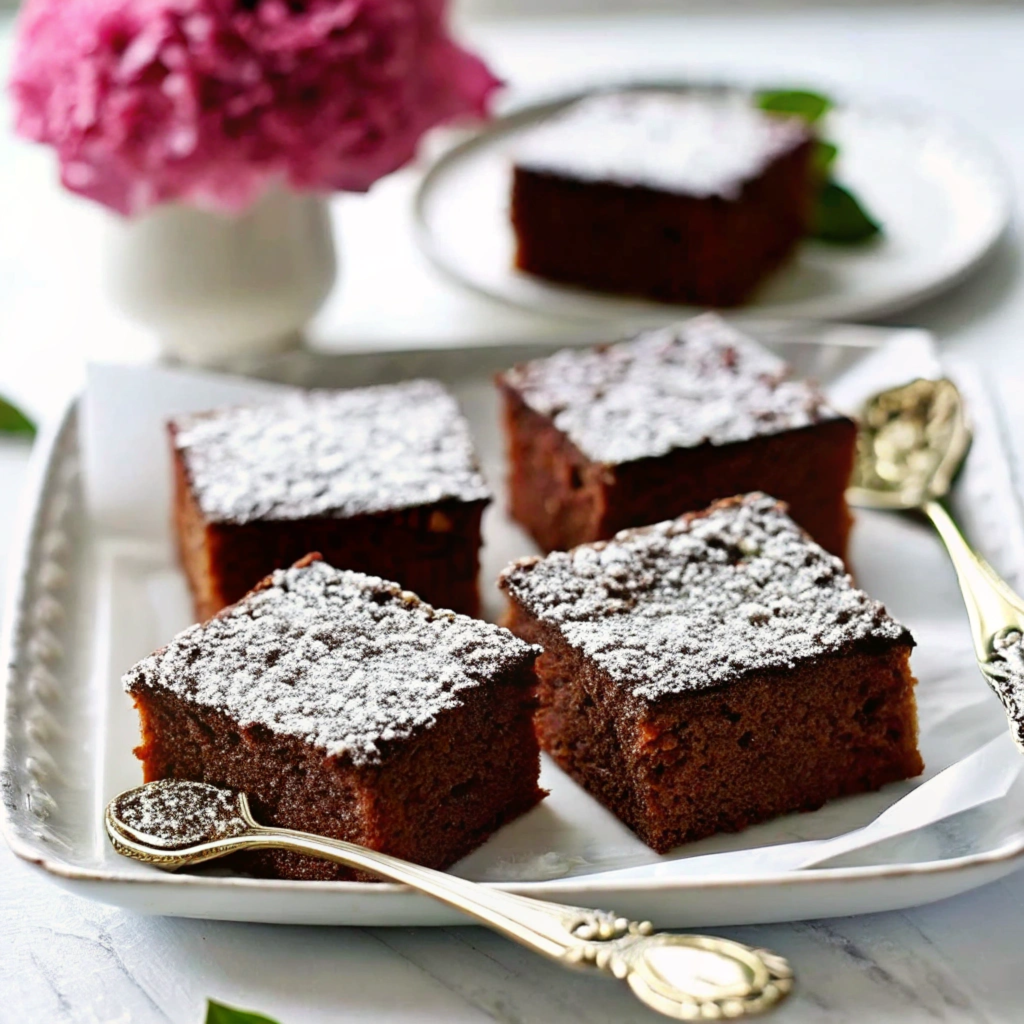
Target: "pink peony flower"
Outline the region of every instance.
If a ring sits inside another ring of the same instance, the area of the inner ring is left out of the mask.
[[[311,191],[366,191],[374,181],[410,161],[425,130],[462,115],[484,115],[497,81],[480,60],[455,44],[446,31],[446,0],[25,0],[11,82],[19,134],[57,149],[64,186],[126,214],[136,214],[158,203],[177,201],[231,211],[241,211],[276,183]]]

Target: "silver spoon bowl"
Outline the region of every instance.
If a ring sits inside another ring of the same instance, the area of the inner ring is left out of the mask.
[[[919,380],[872,397],[862,411],[856,463],[848,498],[852,504],[868,508],[922,512],[936,528],[954,564],[968,613],[978,665],[1005,710],[1015,742],[1024,751],[1024,602],[968,543],[944,501],[967,454],[972,437],[960,393],[950,380]]]

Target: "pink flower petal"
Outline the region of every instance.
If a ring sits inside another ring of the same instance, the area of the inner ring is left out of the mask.
[[[281,182],[309,191],[363,190],[413,158],[420,137],[433,126],[464,115],[485,116],[497,81],[481,61],[457,45],[447,33],[445,0],[307,0],[301,5],[278,0],[24,0],[10,87],[19,133],[56,149],[65,186],[123,213],[137,214],[157,203],[176,201],[238,211]]]

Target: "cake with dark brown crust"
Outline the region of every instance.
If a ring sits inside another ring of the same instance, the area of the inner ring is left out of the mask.
[[[125,675],[124,683],[140,714],[143,740],[135,752],[143,763],[145,781],[177,777],[246,791],[259,822],[345,839],[438,869],[448,866],[481,844],[495,829],[538,803],[539,752],[531,724],[535,682],[533,662],[539,652],[500,627],[429,606],[393,583],[333,568],[314,555],[267,578],[243,600],[204,624],[192,626]],[[276,851],[247,855],[240,866],[266,877],[331,880],[353,877],[345,868],[292,853]]]
[[[399,384],[349,390],[296,393],[274,403],[218,410],[174,419],[169,426],[175,469],[175,524],[181,557],[200,622],[241,597],[269,572],[290,565],[310,551],[320,551],[330,564],[395,580],[437,606],[475,616],[479,605],[478,579],[481,516],[491,494],[479,471],[467,425],[451,395],[436,381],[420,380]]]
[[[720,831],[734,831],[786,812],[814,809],[834,797],[873,789],[921,773],[909,632],[853,584],[840,562],[813,542],[771,497],[755,494],[720,501],[706,511],[642,529],[624,531],[614,539],[513,563],[499,581],[511,600],[511,627],[520,637],[545,647],[537,665],[540,706],[534,721],[542,747],[571,775],[659,853]]]
[[[585,542],[609,538],[621,529],[648,524],[706,507],[713,500],[755,490],[768,492],[787,502],[792,516],[827,550],[844,558],[851,519],[845,497],[856,446],[856,424],[832,408],[814,384],[793,378],[786,363],[711,313],[675,326],[645,332],[626,342],[583,350],[566,350],[516,367],[499,376],[510,462],[509,512],[528,529],[544,551],[563,550]]]
[[[767,276],[785,262],[809,228],[814,190],[813,135],[802,119],[765,113],[746,95],[638,91],[596,95],[580,101],[528,133],[514,153],[511,219],[516,238],[516,267],[552,281],[608,292],[640,295],[660,301],[722,307],[741,305]]]

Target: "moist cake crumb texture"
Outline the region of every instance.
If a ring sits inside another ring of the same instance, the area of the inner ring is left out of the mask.
[[[546,358],[523,364],[505,373],[505,379],[533,411],[548,417],[590,461],[614,464],[663,455],[675,449],[735,443],[842,418],[812,383],[792,378],[786,363],[712,313],[676,325],[644,332],[629,341],[583,350],[564,350]]]
[[[755,107],[751,97],[745,94],[701,95],[648,91],[596,95],[580,101],[528,133],[514,152],[516,166],[581,180],[639,186],[701,198],[716,196],[732,200],[739,196],[745,183],[761,174],[774,160],[807,141],[810,131],[800,119],[769,115]]]
[[[222,712],[245,728],[255,725],[303,740],[333,756],[345,756],[356,765],[380,762],[385,744],[404,739],[433,724],[439,714],[462,705],[461,693],[486,683],[495,673],[528,663],[538,651],[498,626],[430,607],[396,585],[317,562],[273,573],[270,584],[208,622],[185,630],[165,648],[139,663],[123,680],[130,693],[154,689],[170,693],[190,703]]]
[[[502,576],[502,587],[534,617],[557,628],[568,644],[590,658],[637,697],[646,700],[718,686],[750,671],[790,668],[829,653],[845,652],[860,644],[912,643],[909,632],[887,614],[884,606],[856,588],[841,563],[808,538],[773,498],[757,493],[713,508],[707,515],[683,518],[620,533],[614,539],[515,563]]]
[[[477,501],[491,496],[479,471],[466,424],[453,397],[435,380],[416,380],[403,383],[339,391],[317,391],[289,396],[280,401],[177,418],[175,446],[183,455],[195,497],[203,514],[211,521],[241,523],[254,521],[356,516],[430,504],[449,499]]]

